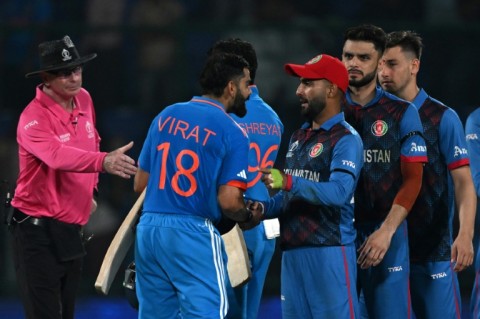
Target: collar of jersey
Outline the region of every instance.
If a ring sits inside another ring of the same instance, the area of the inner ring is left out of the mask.
[[[223,104],[216,100],[205,97],[198,96],[194,96],[191,100],[191,102],[201,103],[204,104],[213,106],[220,109],[224,112],[225,112],[225,109]]]
[[[59,118],[64,125],[67,125],[71,120],[71,114],[66,111],[54,100],[49,96],[43,92],[42,88],[42,84],[37,86],[36,99],[51,112],[53,113],[55,117]],[[74,117],[81,115],[82,113],[80,110],[78,99],[74,96],[74,102],[77,107],[73,109],[72,113]]]
[[[322,124],[318,130],[322,129],[323,130],[328,131],[336,124],[345,120],[343,111],[342,112],[335,115],[326,121]],[[302,127],[302,129],[311,129],[311,124],[310,122],[306,122]]]
[[[414,100],[412,102],[415,106],[417,109],[417,110],[421,108],[425,101],[428,97],[428,95],[424,89],[422,87],[418,93]]]
[[[385,92],[380,86],[376,86],[375,91],[375,97],[369,102],[365,105],[361,107],[363,108],[368,107],[376,104],[380,99],[384,93]],[[359,105],[351,99],[350,91],[348,89],[347,91],[346,98],[347,102],[351,105]]]

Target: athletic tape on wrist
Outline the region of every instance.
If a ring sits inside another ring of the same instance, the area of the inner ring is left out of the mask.
[[[282,188],[283,186],[283,177],[281,173],[278,169],[271,169],[270,173],[272,176],[273,183],[272,184],[272,188],[277,189]]]

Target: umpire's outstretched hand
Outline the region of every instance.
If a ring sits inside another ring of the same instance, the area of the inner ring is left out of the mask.
[[[135,165],[135,161],[124,153],[132,148],[134,144],[132,140],[131,142],[107,154],[103,162],[103,167],[106,172],[115,175],[119,176],[126,179],[130,179],[130,177],[136,173],[137,169]]]

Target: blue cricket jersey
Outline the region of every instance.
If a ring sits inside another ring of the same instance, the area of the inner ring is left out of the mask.
[[[364,165],[355,194],[355,219],[357,223],[371,222],[376,223],[382,222],[388,214],[395,198],[402,184],[401,161],[408,162],[427,162],[426,144],[422,136],[423,132],[421,121],[415,106],[410,103],[384,91],[381,87],[377,86],[375,98],[363,107],[353,102],[348,91],[346,95],[346,105],[344,105],[345,118],[357,131],[362,138],[364,149]]]
[[[248,162],[248,139],[246,134],[232,118],[226,113],[222,104],[215,100],[197,96],[187,102],[174,104],[166,108],[153,120],[139,158],[139,167],[150,174],[148,182],[143,211],[153,213],[164,213],[194,215],[210,219],[214,223],[219,222],[221,215],[221,211],[217,201],[218,189],[220,185],[231,185],[245,190],[247,185],[246,169]]]
[[[267,104],[263,100],[260,96],[256,85],[250,86],[251,92],[250,98],[246,101],[247,113],[244,117],[240,118],[234,115],[232,117],[248,135],[250,144],[249,149],[247,178],[248,182],[245,194],[246,198],[258,201],[265,201],[269,199],[269,192],[261,180],[262,173],[258,172],[258,168],[263,167],[271,168],[275,162],[278,152],[284,127],[278,116],[272,108]]]
[[[441,261],[449,261],[451,257],[451,248],[453,232],[452,226],[455,209],[453,181],[448,171],[469,164],[469,160],[463,127],[461,122],[456,112],[442,103],[432,98],[422,89],[417,95],[413,102],[419,113],[423,126],[425,139],[427,146],[428,163],[424,165],[421,191],[407,218],[408,222],[408,227],[410,258],[412,262]]]
[[[465,126],[466,141],[470,158],[470,164],[471,172],[477,196],[480,196],[480,108],[476,108],[468,117]],[[479,285],[480,281],[480,235],[479,237],[480,229],[480,205],[477,205],[477,216],[475,222],[474,241],[475,257],[474,261],[475,277],[475,283],[472,288],[470,307],[472,315],[472,318],[480,318],[480,289]]]
[[[283,250],[300,247],[331,246],[346,245],[354,242],[356,235],[354,224],[353,196],[363,163],[362,153],[363,147],[362,142],[358,134],[349,124],[345,122],[343,113],[339,113],[328,120],[318,129],[312,130],[309,123],[293,133],[286,156],[285,173],[292,175],[292,189],[288,192],[282,191],[275,195],[265,206],[267,218],[279,216],[281,227],[281,246]]]
[[[480,198],[480,108],[478,108],[470,114],[467,119],[465,127],[466,139],[468,149],[471,160],[471,171],[476,192]]]

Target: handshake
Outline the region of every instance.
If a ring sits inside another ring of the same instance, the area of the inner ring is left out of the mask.
[[[259,172],[263,173],[262,179],[261,179],[268,189],[280,189],[288,191],[291,189],[292,183],[292,177],[277,169],[273,168],[259,168]],[[250,213],[247,219],[243,222],[238,222],[239,226],[244,230],[250,229],[258,225],[264,218],[264,208],[262,203],[260,202],[247,201],[246,206],[247,209]]]

